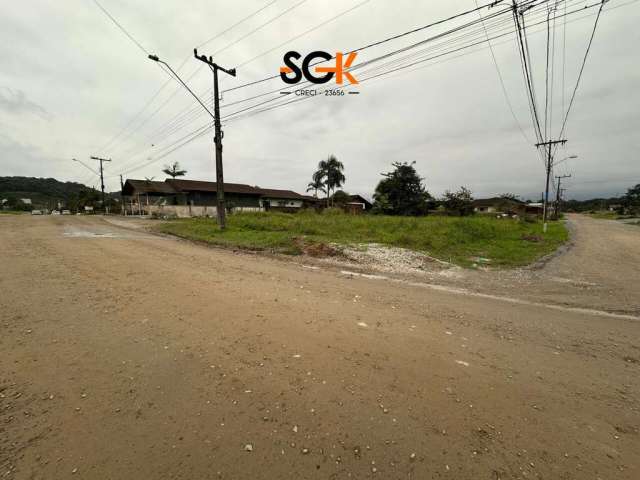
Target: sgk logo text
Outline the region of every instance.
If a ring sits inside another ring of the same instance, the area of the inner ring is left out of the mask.
[[[336,53],[335,57],[328,53],[323,51],[314,51],[305,56],[300,67],[296,62],[303,56],[295,51],[289,51],[284,55],[283,59],[285,66],[280,67],[280,75],[283,81],[288,84],[294,85],[301,81],[303,76],[308,81],[314,84],[324,84],[331,81],[335,76],[336,84],[341,86],[347,80],[350,84],[355,85],[359,83],[355,77],[348,70],[352,65],[357,55],[357,52],[352,52],[345,56],[343,53]],[[318,63],[325,63],[316,61],[320,59],[327,61],[335,59],[335,66],[312,66]]]

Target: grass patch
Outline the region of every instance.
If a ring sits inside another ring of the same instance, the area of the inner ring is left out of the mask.
[[[213,219],[183,219],[160,223],[156,228],[158,231],[189,239],[223,246],[254,250],[265,250],[288,254],[299,254],[307,250],[305,246],[316,244],[348,244],[377,243],[420,251],[442,260],[449,261],[464,266],[471,266],[477,257],[490,259],[490,266],[509,267],[529,264],[539,258],[554,251],[568,239],[568,232],[562,222],[550,222],[547,234],[542,233],[542,223],[482,217],[399,217],[364,215],[319,214],[311,212],[302,212],[297,214],[271,213],[242,213],[230,215],[227,220],[227,230],[219,232]]]
[[[29,213],[24,211],[5,210],[0,210],[0,215],[21,215]]]
[[[599,219],[615,220],[620,218],[621,217],[618,213],[609,211],[599,211],[595,212],[591,212],[587,214],[589,217]]]

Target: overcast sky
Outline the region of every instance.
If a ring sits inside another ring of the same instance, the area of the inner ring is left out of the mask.
[[[345,165],[346,191],[371,196],[382,172],[388,171],[394,161],[414,162],[429,191],[436,196],[465,184],[477,198],[510,192],[537,199],[544,187],[544,167],[532,144],[534,136],[514,35],[491,42],[521,131],[509,109],[490,51],[486,46],[466,50],[359,84],[360,94],[334,98],[319,97],[225,124],[224,159],[226,181],[303,192],[318,162],[333,152]],[[145,165],[124,177],[165,179],[161,167],[176,160],[188,171],[187,179],[215,180],[211,133],[199,138],[162,159],[156,159],[167,147],[207,122],[207,117],[175,116],[193,106],[193,99],[172,81],[142,110],[169,77],[90,0],[30,0],[24,3],[0,0],[0,175],[51,177],[99,186],[97,176],[71,158],[77,158],[97,169],[91,154],[114,159],[106,165],[107,189],[119,190],[118,174]],[[175,68],[186,79],[195,92],[204,93],[212,86],[211,73],[191,56],[192,48],[230,29],[201,47],[200,52],[215,55],[215,61],[226,68],[240,65],[236,79],[222,75],[222,89],[277,75],[285,51],[347,51],[476,7],[474,0],[339,0],[196,0],[190,1],[100,0],[101,5],[149,52],[157,54]],[[638,60],[640,1],[610,0],[602,15],[565,135],[569,143],[556,157],[580,156],[557,167],[556,173],[571,173],[568,198],[617,195],[640,180],[640,166],[637,156],[640,146],[640,70]],[[570,16],[566,28],[565,109],[575,82],[598,9]],[[356,62],[366,61],[478,17],[476,13],[458,21],[423,31],[359,53]],[[563,21],[557,20],[552,134],[558,136],[562,105]],[[546,29],[531,27],[532,60],[539,102],[544,102]],[[287,87],[280,78],[224,94],[222,105]],[[223,108],[223,117],[233,111],[279,95],[275,94]],[[569,11],[591,2],[569,0]],[[229,28],[263,7],[267,7],[233,28]]]

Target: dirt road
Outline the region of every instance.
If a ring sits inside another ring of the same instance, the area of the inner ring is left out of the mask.
[[[99,217],[0,217],[0,478],[17,479],[252,479],[429,478],[458,479],[635,479],[640,477],[640,319],[637,314],[640,229],[574,218],[576,246],[535,273],[517,273],[524,285],[562,284],[569,293],[558,296],[541,287],[539,294],[495,276],[480,286],[478,280],[464,275],[452,287],[344,274],[340,269],[218,250],[148,234],[141,229],[123,228]]]

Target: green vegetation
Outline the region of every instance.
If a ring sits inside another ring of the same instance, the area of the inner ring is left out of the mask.
[[[597,211],[589,213],[588,212],[588,216],[598,219],[603,219],[614,220],[622,218],[620,214],[616,212],[608,211]]]
[[[390,172],[381,174],[384,178],[378,183],[374,196],[374,213],[389,215],[413,215],[418,216],[426,214],[433,199],[423,185],[423,180],[416,171],[414,166],[415,162],[409,163],[395,162],[391,165],[395,168]]]
[[[56,209],[59,202],[65,208],[69,208],[74,211],[87,205],[97,205],[100,198],[99,191],[81,184],[73,182],[61,182],[53,178],[15,177],[0,177],[0,199],[7,199],[6,205],[13,210],[31,211],[33,209]],[[27,198],[31,200],[32,204],[24,204],[20,199]],[[112,198],[119,198],[119,194],[115,196],[109,194],[108,201],[112,202]]]
[[[213,219],[187,219],[164,222],[156,227],[159,231],[185,238],[223,246],[255,250],[266,250],[291,254],[300,254],[310,246],[320,246],[331,243],[348,244],[378,243],[421,251],[440,259],[466,266],[473,265],[475,256],[489,259],[491,266],[505,267],[524,265],[556,250],[569,236],[562,222],[552,222],[547,233],[543,235],[541,223],[475,216],[467,217],[412,217],[369,215],[351,216],[334,211],[330,213],[303,212],[296,214],[272,213],[242,213],[229,215],[227,231],[219,232]]]
[[[23,211],[12,210],[0,210],[0,215],[19,215],[27,213]]]

